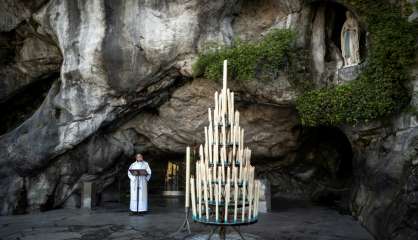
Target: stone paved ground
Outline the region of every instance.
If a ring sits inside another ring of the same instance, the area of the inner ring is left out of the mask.
[[[77,209],[63,209],[28,215],[10,216],[0,216],[0,240],[52,240],[75,239],[91,240],[116,239],[126,240],[183,239],[183,235],[172,235],[183,221],[184,213],[181,206],[169,202],[152,204],[152,210],[147,216],[128,216],[128,211],[120,206],[114,207],[100,208],[93,211],[88,211]],[[340,214],[334,210],[316,207],[296,208],[261,215],[258,223],[251,226],[241,227],[242,232],[246,233],[248,238],[254,239],[301,240],[319,239],[324,240],[370,240],[374,238],[350,216]],[[191,225],[194,236],[189,236],[184,239],[202,239],[201,235],[211,230],[207,227],[196,224]]]

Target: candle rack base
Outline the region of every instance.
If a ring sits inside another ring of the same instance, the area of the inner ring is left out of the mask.
[[[242,233],[241,235],[234,230],[235,231],[231,231],[225,234],[225,240],[243,240],[241,239],[250,240],[262,240],[264,239],[260,237],[252,234]],[[209,238],[209,233],[199,233],[201,234],[196,234],[192,236],[184,238],[182,239],[187,240],[208,240]],[[218,235],[218,230],[215,230],[215,231],[211,237],[211,240],[220,240],[222,239],[220,235]],[[239,231],[239,229],[236,230]]]
[[[246,239],[243,235],[240,230],[240,226],[250,225],[255,223],[259,220],[257,218],[250,220],[252,221],[240,222],[224,222],[208,221],[201,219],[193,218],[194,221],[202,224],[211,226],[213,228],[212,229],[207,239],[208,240],[210,240],[218,230],[219,238],[221,240],[226,240],[227,231],[226,231],[228,227],[232,228],[238,235],[241,240],[246,240]]]
[[[218,229],[219,239],[222,240],[226,240],[227,232],[227,230],[226,232],[228,226],[224,225],[216,225],[214,226],[213,226],[210,234],[209,235],[207,240],[211,240],[211,239]],[[230,226],[239,236],[242,240],[246,240],[242,233],[241,232],[239,228],[240,227]]]

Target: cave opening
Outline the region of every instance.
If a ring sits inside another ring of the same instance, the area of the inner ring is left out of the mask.
[[[144,156],[144,160],[148,162],[152,172],[151,178],[148,183],[148,206],[150,210],[157,207],[177,207],[184,202],[184,193],[185,171],[184,154],[161,152],[140,152]],[[123,163],[115,178],[115,181],[105,188],[98,195],[98,205],[102,207],[111,207],[115,206],[128,208],[130,199],[130,181],[127,174],[130,164],[134,162],[134,158],[132,157],[123,162]]]
[[[307,136],[301,147],[301,155],[298,160],[306,163],[315,170],[312,180],[314,185],[310,193],[311,200],[315,203],[321,205],[336,207],[343,209],[348,209],[348,200],[352,182],[353,171],[352,162],[353,155],[351,145],[345,134],[337,128],[329,127],[319,127],[306,130]]]
[[[281,187],[272,188],[272,210],[279,210],[296,207],[323,206],[332,208],[345,213],[349,213],[349,203],[353,177],[353,168],[352,164],[353,154],[351,144],[347,137],[340,129],[333,127],[316,127],[303,129],[301,135],[301,143],[294,160],[292,163],[283,168],[283,172],[286,176],[280,181],[292,186],[285,190]]]

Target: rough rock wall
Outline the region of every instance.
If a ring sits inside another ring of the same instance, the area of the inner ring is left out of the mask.
[[[7,11],[7,23],[1,25],[0,43],[7,45],[10,39],[20,39],[0,54],[13,57],[1,62],[0,76],[7,76],[0,86],[0,101],[6,101],[33,82],[41,81],[55,72],[60,71],[59,81],[54,82],[44,102],[24,123],[0,136],[0,193],[1,215],[64,206],[78,202],[81,183],[88,178],[100,181],[99,192],[112,183],[122,162],[126,162],[135,151],[153,151],[183,153],[185,145],[199,140],[212,94],[217,87],[215,82],[202,79],[190,80],[192,63],[198,52],[203,50],[206,43],[213,41],[229,44],[236,35],[246,39],[259,39],[271,28],[293,28],[297,33],[296,46],[308,49],[312,56],[312,76],[326,75],[324,64],[337,66],[337,61],[324,63],[325,34],[322,7],[287,0],[271,1],[154,1],[136,0],[122,1],[81,1],[49,0],[29,4],[24,1],[3,1],[0,6],[2,13]],[[416,117],[404,114],[389,120],[356,127],[342,127],[352,146],[354,153],[354,186],[352,190],[352,211],[377,238],[405,239],[417,233],[417,213],[416,154],[417,142]],[[263,163],[267,172],[274,173],[282,163],[295,160],[303,138],[293,105],[296,94],[288,77],[283,73],[276,81],[268,82],[251,81],[238,83],[231,81],[231,87],[238,92],[237,100],[242,113],[245,128],[250,130],[246,136],[256,158],[274,160],[279,163]],[[278,184],[293,186],[286,178],[273,174],[278,180]],[[299,177],[309,181],[312,171],[304,169]],[[314,80],[319,85],[329,84],[319,77]],[[418,101],[414,98],[411,105],[418,106]]]
[[[21,125],[0,137],[1,178],[9,180],[1,181],[4,186],[0,199],[2,203],[2,213],[11,213],[15,207],[17,193],[21,190],[21,185],[11,184],[17,178],[35,175],[47,168],[56,157],[75,147],[99,129],[132,112],[140,111],[142,107],[156,103],[168,96],[170,87],[183,79],[181,73],[190,73],[190,64],[186,55],[195,53],[195,49],[198,44],[207,40],[227,39],[226,32],[220,29],[228,29],[229,22],[222,19],[229,17],[236,2],[212,1],[159,1],[126,1],[117,3],[113,1],[47,1],[38,12],[32,14],[29,20],[38,22],[43,27],[37,29],[37,33],[55,42],[63,57],[59,83],[54,84],[45,100],[36,112]],[[10,1],[7,6],[16,4]]]
[[[213,108],[213,93],[219,89],[221,86],[213,81],[208,81],[204,79],[197,79],[175,90],[169,100],[159,107],[157,111],[141,113],[122,126],[121,129],[133,129],[140,134],[148,137],[150,141],[154,146],[159,147],[161,151],[182,153],[186,144],[200,143],[204,136],[202,130],[206,123],[208,114],[208,108]],[[295,110],[290,106],[286,107],[282,107],[267,105],[257,102],[252,103],[238,94],[236,101],[237,108],[240,108],[240,117],[242,126],[246,127],[245,140],[248,145],[256,153],[258,157],[266,157],[270,158],[284,156],[297,149],[298,143],[299,129],[297,117]],[[270,129],[266,132],[264,129]]]
[[[417,152],[418,142],[418,117],[416,113],[406,112],[392,118],[355,127],[346,127],[345,131],[355,149],[353,163],[356,170],[355,181],[352,197],[352,211],[365,226],[379,239],[416,239],[418,235],[417,221],[418,217],[418,195],[417,174],[418,156]],[[412,83],[414,91],[416,91],[417,75]],[[416,108],[416,94],[411,103]]]

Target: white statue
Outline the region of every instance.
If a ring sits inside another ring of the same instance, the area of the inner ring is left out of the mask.
[[[359,42],[359,28],[357,20],[354,17],[351,12],[347,11],[346,14],[347,19],[343,25],[341,33],[341,46],[342,54],[344,61],[344,66],[349,66],[356,65],[360,63]]]

